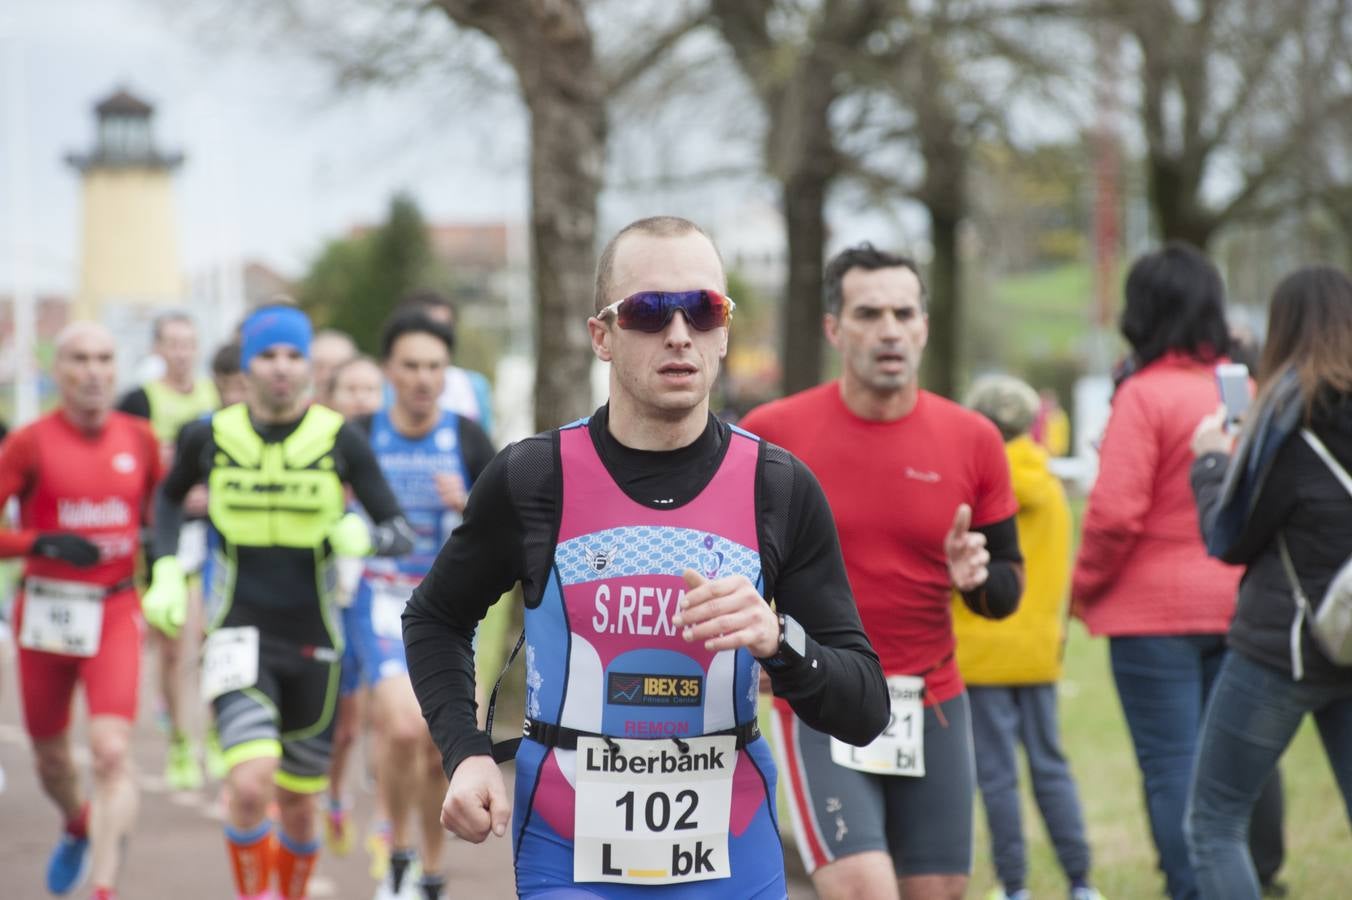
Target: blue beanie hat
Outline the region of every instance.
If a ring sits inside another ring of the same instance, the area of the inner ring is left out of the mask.
[[[257,310],[246,319],[241,328],[241,368],[247,371],[252,357],[277,344],[286,344],[297,348],[304,357],[309,358],[312,333],[311,324],[306,314],[297,308],[288,306],[269,306]]]

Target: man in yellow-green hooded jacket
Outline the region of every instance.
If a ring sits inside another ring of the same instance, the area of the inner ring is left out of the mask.
[[[303,896],[317,854],[315,797],[327,787],[343,636],[334,601],[337,556],[402,555],[411,549],[414,537],[365,437],[329,408],[309,404],[311,326],[303,311],[278,304],[254,311],[241,328],[241,366],[247,380],[246,400],[181,429],[173,468],[163,481],[155,506],[152,582],[141,603],[148,623],[172,636],[182,627],[186,602],[185,580],[176,552],[184,499],[195,484],[208,484],[208,519],[221,540],[213,552],[211,596],[221,599],[210,620],[201,673],[203,699],[211,701],[229,774],[226,839],[238,897]],[[347,511],[345,488],[349,486],[367,517]],[[276,837],[266,811],[274,799],[279,810]]]

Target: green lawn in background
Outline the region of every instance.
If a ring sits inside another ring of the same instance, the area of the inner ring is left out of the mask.
[[[1093,271],[1084,263],[1072,263],[1032,272],[1006,276],[997,280],[994,285],[995,296],[1001,305],[1016,307],[1029,313],[1068,313],[1084,317],[1093,297]]]
[[[1001,341],[1023,353],[1038,356],[1063,356],[1079,353],[1089,328],[1093,296],[1092,270],[1086,265],[1077,263],[1026,273],[1007,275],[995,280],[991,286],[994,302],[994,315],[998,318]]]

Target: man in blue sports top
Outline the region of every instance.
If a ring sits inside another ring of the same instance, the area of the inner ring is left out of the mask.
[[[485,374],[452,364],[447,368],[440,400],[441,407],[473,420],[491,437],[494,426],[492,389]],[[446,326],[454,336],[457,332],[457,311],[454,303],[441,293],[428,289],[420,289],[403,296],[395,310],[395,315],[418,312]]]
[[[497,455],[477,482],[460,525],[407,605],[403,624],[411,678],[450,779],[441,822],[460,837],[477,843],[512,828],[518,893],[524,897],[784,897],[786,890],[775,806],[776,768],[755,724],[761,670],[777,693],[815,727],[858,746],[870,742],[888,722],[888,698],[880,666],[858,622],[829,508],[813,476],[790,454],[722,423],[709,413],[709,393],[727,348],[730,311],[721,259],[708,237],[688,220],[661,216],[632,223],[611,240],[598,265],[595,313],[587,322],[594,354],[610,365],[610,402],[586,420],[518,442]],[[509,801],[489,736],[476,728],[472,634],[489,606],[518,581],[525,597],[527,723],[516,758],[515,801]]]
[[[470,487],[495,453],[484,431],[474,421],[439,407],[454,340],[449,327],[415,311],[395,315],[385,326],[380,343],[385,378],[393,389],[393,403],[386,409],[354,423],[368,433],[375,457],[416,535],[413,551],[404,557],[368,560],[361,582],[344,617],[350,654],[362,683],[372,686],[372,727],[376,741],[377,783],[390,823],[390,860],[380,896],[399,897],[416,855],[412,848],[413,813],[422,824],[420,899],[434,900],[442,897],[444,879],[439,866],[444,832],[436,822],[446,782],[441,770],[439,753],[428,732],[410,682],[399,621],[409,594],[428,572],[439,550],[461,520]]]

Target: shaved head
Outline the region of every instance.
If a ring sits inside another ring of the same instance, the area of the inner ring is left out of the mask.
[[[616,260],[620,245],[626,237],[638,235],[660,238],[678,238],[694,233],[702,236],[707,242],[718,262],[719,276],[717,285],[708,285],[722,290],[726,290],[726,279],[722,272],[723,266],[721,256],[709,235],[691,220],[673,216],[656,216],[638,220],[627,225],[614,235],[603,249],[598,262],[595,281],[594,306],[597,312],[624,295],[615,296],[617,283]]]
[[[82,429],[99,428],[113,406],[116,374],[115,354],[116,344],[112,333],[101,324],[90,321],[75,321],[63,328],[56,337],[53,375],[62,399],[62,405],[67,415]]]

